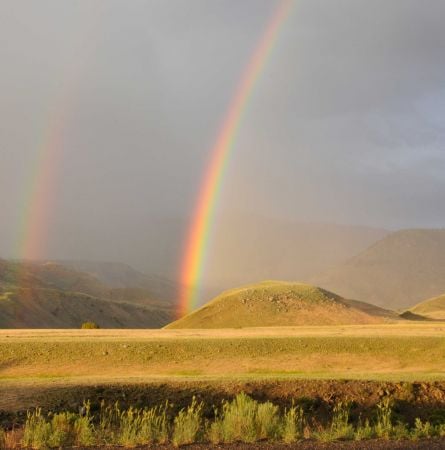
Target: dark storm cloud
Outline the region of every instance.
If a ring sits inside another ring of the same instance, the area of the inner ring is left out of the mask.
[[[186,0],[79,1],[75,2],[6,0],[0,3],[0,206],[8,221],[1,226],[0,253],[12,254],[27,184],[39,147],[51,126],[50,117],[62,115],[62,160],[58,173],[57,203],[52,219],[48,256],[123,259],[143,267],[151,264],[146,255],[162,256],[163,239],[179,247],[183,233],[182,222],[190,213],[208,154],[240,75],[276,4],[269,0]],[[445,224],[445,164],[443,148],[445,139],[445,30],[442,22],[445,12],[444,1],[384,0],[296,0],[294,9],[256,86],[232,158],[219,211],[224,212],[244,210],[296,220],[317,220],[396,227],[413,226],[439,226]],[[165,225],[164,217],[180,217],[176,225]]]

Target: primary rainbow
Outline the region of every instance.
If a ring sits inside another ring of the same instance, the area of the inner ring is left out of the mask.
[[[198,291],[202,277],[206,253],[216,205],[218,199],[227,165],[250,97],[276,41],[280,29],[291,11],[293,0],[281,0],[271,18],[241,77],[234,95],[211,153],[210,163],[204,175],[195,210],[187,237],[184,255],[182,261],[180,278],[181,288],[178,311],[178,315],[181,316],[191,311],[197,306],[198,296]]]

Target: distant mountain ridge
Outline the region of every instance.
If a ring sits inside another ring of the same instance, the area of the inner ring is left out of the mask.
[[[310,281],[327,289],[332,290],[348,298],[354,298],[377,305],[392,309],[408,308],[425,299],[440,295],[445,292],[445,229],[411,229],[394,232],[388,235],[345,263],[334,267],[317,276],[311,278]]]
[[[177,298],[178,284],[161,276],[149,275],[143,273],[126,264],[118,262],[96,261],[70,260],[61,260],[57,262],[64,266],[90,275],[109,287],[116,289],[143,289],[152,297],[158,300],[172,302]]]
[[[311,278],[334,266],[341,264],[389,234],[388,230],[363,226],[353,226],[324,223],[296,222],[260,217],[247,214],[236,218],[222,218],[216,222],[212,245],[207,258],[204,283],[213,296],[225,289],[266,279],[298,280],[311,283]]]

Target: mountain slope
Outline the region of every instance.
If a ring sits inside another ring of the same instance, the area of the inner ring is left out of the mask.
[[[112,288],[106,285],[90,274],[75,270],[58,263],[48,262],[25,262],[0,260],[0,327],[7,328],[28,327],[53,328],[79,327],[82,322],[93,319],[103,327],[138,328],[143,327],[152,328],[161,327],[170,321],[173,316],[173,304],[155,299],[144,288]]]
[[[230,287],[253,283],[263,279],[280,279],[310,281],[310,278],[331,267],[344,262],[388,234],[387,230],[356,226],[348,226],[325,223],[307,223],[268,219],[256,216],[241,215],[236,218],[221,218],[216,221],[213,244],[206,265],[206,274],[204,282],[214,295]]]
[[[145,274],[124,263],[114,262],[90,261],[75,260],[69,261],[59,261],[60,264],[73,270],[88,274],[107,286],[111,288],[123,290],[126,289],[142,289],[151,297],[161,301],[172,301],[177,297],[178,287],[176,283],[160,276],[150,275]]]
[[[125,303],[114,302],[97,298],[77,292],[68,292],[52,289],[29,289],[25,288],[0,292],[0,328],[79,328],[83,322],[94,321],[102,328],[157,328],[169,322],[171,315],[169,310]]]
[[[395,232],[384,238],[344,264],[335,267],[318,276],[311,278],[311,282],[315,283],[327,289],[333,290],[348,298],[357,298],[363,301],[393,309],[409,307],[423,299],[436,296],[445,292],[445,230],[430,230],[415,229]]]
[[[363,304],[359,302],[355,305],[330,292],[307,284],[269,281],[224,292],[213,300],[194,312],[168,325],[167,328],[226,328],[309,325],[326,325],[378,323],[384,321],[385,317],[392,318],[392,313],[370,305],[367,313]],[[369,314],[372,309],[380,314]]]

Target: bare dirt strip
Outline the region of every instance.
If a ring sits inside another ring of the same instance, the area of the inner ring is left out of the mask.
[[[445,449],[445,439],[428,439],[416,441],[395,441],[377,440],[361,441],[341,442],[323,443],[312,441],[306,441],[293,444],[263,443],[246,444],[241,443],[217,445],[207,444],[196,444],[180,447],[185,450],[204,450],[208,449],[223,450],[289,450],[293,449],[298,450],[440,450]],[[136,450],[177,450],[177,447],[170,445],[156,445],[154,446],[146,446],[134,448]],[[122,450],[122,447],[102,447],[95,450]],[[84,450],[93,450],[90,447]]]

